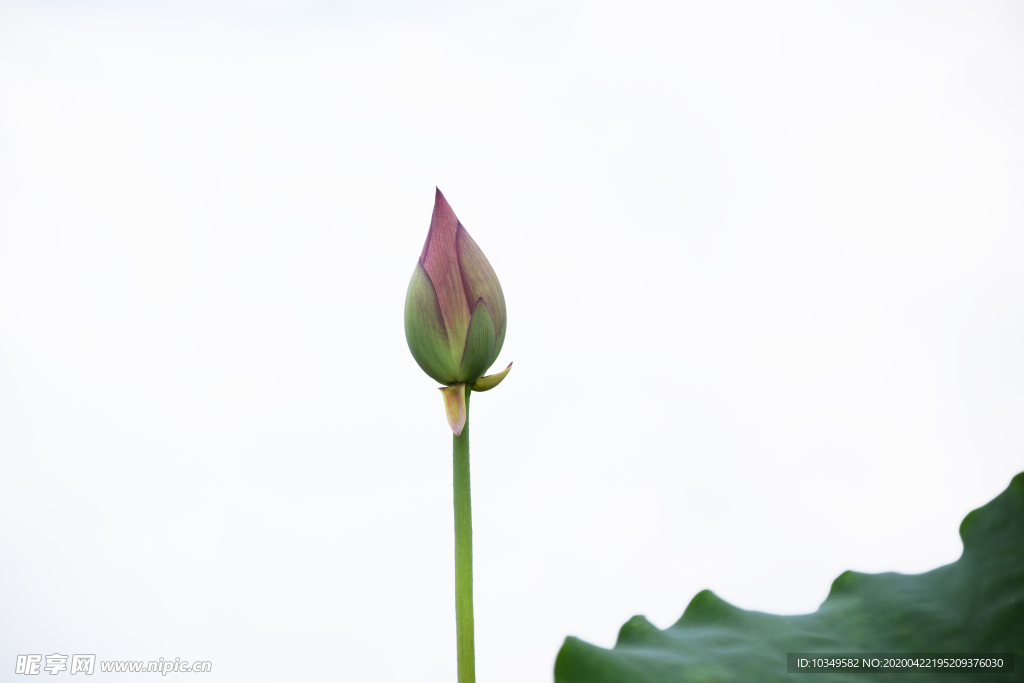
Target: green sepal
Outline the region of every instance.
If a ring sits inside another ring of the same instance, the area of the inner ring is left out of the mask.
[[[451,384],[456,382],[459,370],[452,355],[444,322],[434,288],[422,264],[417,263],[408,288],[405,309],[405,329],[408,346],[414,358],[423,371],[440,384]]]
[[[469,383],[473,382],[483,375],[493,362],[495,349],[495,331],[493,319],[482,299],[477,301],[467,334],[464,353],[456,381]]]
[[[467,418],[466,392],[464,384],[456,384],[454,385],[440,388],[444,401],[447,420],[452,431],[455,436],[460,436],[465,425]]]
[[[482,392],[492,389],[498,385],[508,374],[512,366],[511,361],[508,366],[501,372],[481,377],[470,386],[473,391]]]

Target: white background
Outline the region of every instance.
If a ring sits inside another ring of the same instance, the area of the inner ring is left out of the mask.
[[[33,3],[0,5],[0,671],[20,653],[96,653],[100,659],[211,659],[216,681],[350,680],[447,682],[455,679],[450,440],[439,392],[412,360],[403,338],[403,301],[439,185],[500,276],[509,309],[508,337],[495,369],[516,362],[500,389],[475,397],[471,410],[478,671],[480,681],[546,681],[566,634],[611,647],[621,624],[638,612],[666,628],[703,587],[741,607],[784,613],[813,612],[841,570],[920,572],[958,558],[961,517],[998,494],[1024,463],[1024,11],[1014,2],[516,3]]]

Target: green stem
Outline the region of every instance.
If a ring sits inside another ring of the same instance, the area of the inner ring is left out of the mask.
[[[471,388],[467,383],[465,389],[466,421],[460,436],[453,437],[453,469],[455,529],[455,566],[458,675],[458,683],[475,683],[475,665],[472,564],[472,532],[469,455],[469,407]]]

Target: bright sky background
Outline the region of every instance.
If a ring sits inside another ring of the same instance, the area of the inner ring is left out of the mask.
[[[455,679],[450,436],[436,384],[417,368],[404,341],[402,305],[439,185],[500,276],[509,309],[508,337],[496,367],[516,363],[502,387],[474,399],[471,412],[478,680],[490,682],[550,681],[554,658],[566,634],[611,647],[621,624],[637,613],[666,628],[703,587],[742,607],[790,614],[815,610],[842,570],[920,572],[958,558],[961,517],[998,494],[1024,465],[1024,15],[1019,2],[517,2],[0,3],[0,668],[24,653],[96,653],[99,659],[211,659],[210,681],[451,681]]]

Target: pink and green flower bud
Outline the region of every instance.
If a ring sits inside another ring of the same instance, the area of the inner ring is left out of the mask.
[[[438,189],[428,235],[408,288],[405,309],[405,331],[411,353],[424,372],[441,384],[450,385],[478,382],[497,357],[503,344],[506,328],[506,308],[501,286],[487,259],[457,218],[442,194]]]

